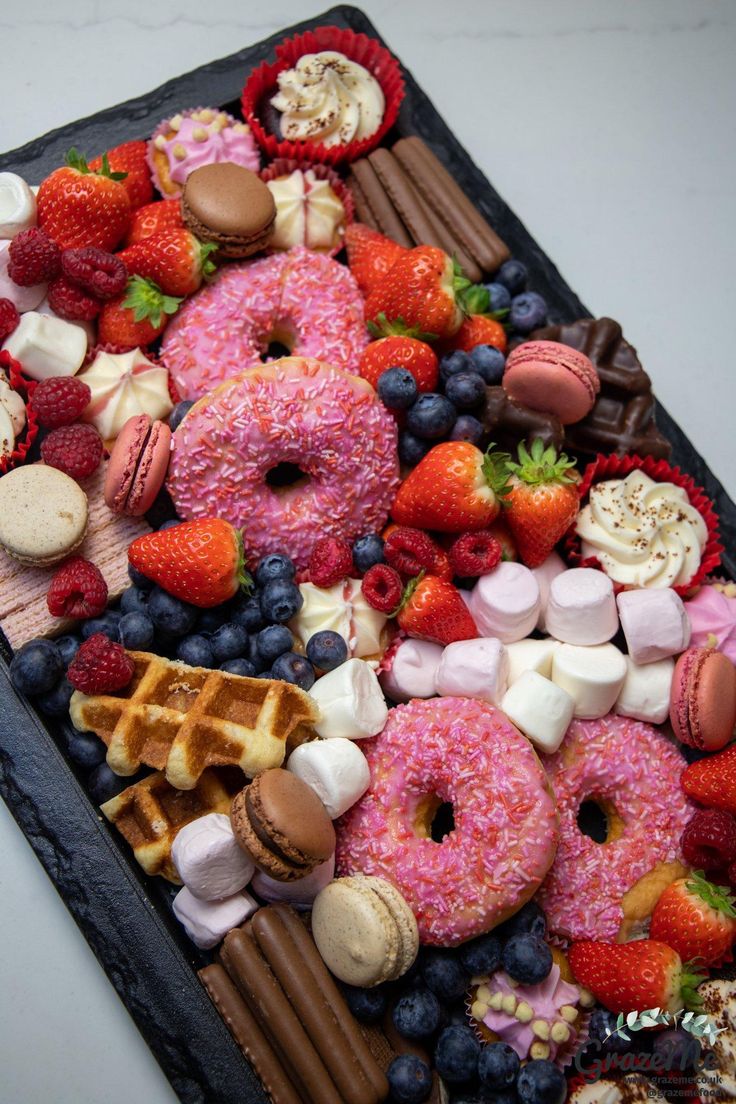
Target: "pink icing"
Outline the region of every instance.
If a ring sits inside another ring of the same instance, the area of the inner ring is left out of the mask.
[[[532,1021],[525,1024],[506,1012],[489,1009],[482,1022],[499,1036],[500,1040],[512,1047],[521,1059],[528,1057],[531,1045],[537,1038],[531,1027],[531,1022],[542,1019],[551,1025],[557,1022],[567,1023],[560,1014],[560,1009],[567,1004],[576,1008],[579,998],[579,989],[561,979],[559,966],[555,963],[546,979],[537,985],[511,985],[505,972],[497,972],[485,983],[492,994],[499,991],[506,995],[513,995],[518,1003],[525,1002],[533,1009]],[[571,1024],[566,1023],[571,1034],[562,1047],[551,1038],[544,1040],[550,1048],[550,1058],[553,1062],[561,1049],[568,1051],[574,1048],[577,1032]]]
[[[399,482],[396,423],[367,382],[317,361],[291,357],[245,372],[194,406],[175,433],[167,486],[180,517],[187,519],[218,515],[243,530],[245,556],[251,565],[268,552],[286,551],[300,568],[305,566],[317,538],[331,535],[350,540],[384,524]],[[265,482],[266,474],[282,461],[298,465],[309,480],[275,490]]]
[[[712,585],[704,585],[695,597],[685,603],[685,608],[690,621],[692,630],[690,642],[692,646],[703,647],[715,647],[726,655],[732,662],[736,664],[736,597],[730,597]]]
[[[212,283],[187,300],[168,326],[160,352],[183,398],[196,399],[231,376],[260,363],[272,336],[291,347],[294,355],[313,357],[358,375],[360,355],[369,341],[363,318],[363,300],[350,270],[330,258],[299,246],[287,252],[250,262],[228,265]]]
[[[385,877],[399,888],[415,914],[422,943],[453,946],[489,930],[531,897],[551,864],[557,840],[557,816],[542,768],[531,746],[497,708],[477,700],[448,697],[413,701],[392,710],[383,732],[377,738],[361,742],[371,770],[371,785],[362,799],[337,823],[337,870],[342,875],[361,873]],[[413,825],[424,799],[431,795],[453,805],[455,828],[440,843],[416,835]]]
[[[181,186],[193,171],[205,165],[223,162],[232,162],[255,172],[260,169],[260,158],[257,146],[249,128],[228,114],[228,124],[219,130],[190,116],[184,116],[178,131],[172,132],[168,122],[164,122],[154,135],[149,150],[149,161],[155,185],[159,188],[154,154],[159,151],[166,157],[169,175],[172,181]],[[162,151],[152,143],[159,135],[164,135],[164,145]],[[206,139],[198,140],[194,136],[195,132],[200,133],[204,130],[208,133]],[[186,156],[177,158],[174,154],[174,147],[183,149]]]
[[[675,745],[651,726],[631,719],[609,715],[597,721],[572,721],[560,749],[545,762],[556,797],[560,820],[560,841],[555,861],[536,899],[547,915],[550,932],[569,940],[615,940],[624,917],[621,901],[625,893],[657,864],[678,861],[680,835],[695,810],[680,788],[680,777],[686,764]],[[611,803],[624,823],[622,836],[601,845],[580,831],[576,818],[581,803],[591,797]]]

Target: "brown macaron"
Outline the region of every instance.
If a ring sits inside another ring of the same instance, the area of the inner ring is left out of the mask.
[[[200,167],[191,173],[186,180],[181,200],[182,216],[186,225],[201,242],[217,244],[218,253],[224,257],[243,258],[265,248],[272,234],[276,216],[276,207],[270,190],[257,174],[241,166],[228,162],[221,162]]]
[[[236,840],[251,856],[259,869],[278,881],[295,881],[305,876],[333,855],[336,843],[334,827],[324,806],[314,790],[290,772],[279,767],[262,772],[232,800],[231,821]]]

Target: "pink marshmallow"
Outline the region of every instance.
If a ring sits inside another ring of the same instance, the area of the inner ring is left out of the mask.
[[[250,886],[257,895],[268,903],[285,903],[300,911],[306,911],[310,909],[317,894],[333,880],[335,865],[335,855],[315,868],[310,874],[294,882],[280,882],[257,870]]]
[[[194,896],[187,887],[183,887],[175,897],[172,906],[175,915],[185,929],[186,933],[193,943],[201,949],[209,949],[217,945],[231,929],[243,923],[258,910],[259,905],[247,892],[243,891],[218,901],[203,901]]]
[[[674,590],[667,588],[622,591],[617,598],[618,609],[630,659],[637,664],[647,664],[683,652],[690,642],[691,626],[684,604]]]
[[[514,642],[525,638],[536,626],[541,606],[539,584],[530,570],[523,565],[515,562],[501,562],[492,572],[480,578],[472,591],[469,607],[481,637],[497,638],[504,643]]]
[[[7,272],[9,257],[8,250],[11,243],[9,239],[0,240],[0,298],[10,299],[21,314],[35,309],[39,305],[46,295],[47,285],[43,283],[27,287],[21,287],[13,282]]]
[[[696,595],[685,603],[691,627],[691,645],[699,647],[715,647],[726,655],[736,665],[736,584],[715,581],[710,584],[703,585]]]
[[[551,582],[545,619],[546,631],[557,640],[580,646],[591,646],[605,643],[614,636],[618,628],[618,618],[612,580],[600,571],[589,568],[574,568],[557,575]]]
[[[540,591],[541,608],[537,624],[538,629],[545,632],[545,619],[549,596],[549,591],[551,583],[558,575],[567,570],[565,563],[556,552],[552,552],[540,566],[531,569],[532,573],[537,581]]]
[[[436,691],[443,696],[470,697],[498,705],[507,687],[509,664],[507,652],[500,640],[495,638],[479,638],[470,640],[454,642],[445,647],[435,678]]]
[[[391,700],[398,703],[403,703],[415,698],[428,698],[435,695],[435,676],[443,651],[442,645],[415,639],[406,639],[399,645],[394,655],[390,669],[381,672],[379,679],[382,689]]]

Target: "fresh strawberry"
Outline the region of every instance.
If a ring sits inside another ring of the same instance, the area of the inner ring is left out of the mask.
[[[691,764],[683,772],[681,783],[686,794],[708,808],[721,809],[736,815],[736,743],[720,752]]]
[[[459,330],[465,314],[470,312],[484,294],[487,302],[488,294],[485,288],[475,288],[462,274],[460,269],[446,253],[434,246],[418,246],[402,255],[370,293],[365,303],[365,317],[369,328],[376,336],[400,333],[431,340],[449,338]]]
[[[165,295],[183,297],[194,293],[201,285],[203,278],[212,274],[216,268],[209,255],[217,248],[213,243],[203,245],[187,228],[165,230],[121,251],[117,256],[125,265],[129,273],[152,280]]]
[[[175,313],[181,302],[181,298],[166,296],[153,282],[134,275],[130,280],[123,294],[105,303],[98,318],[98,342],[113,344],[125,350],[150,344],[163,332],[171,314]]]
[[[433,349],[426,343],[415,338],[399,335],[382,337],[368,345],[361,356],[360,365],[360,374],[376,389],[382,373],[392,367],[402,367],[410,371],[420,392],[433,392],[436,388],[439,375],[438,359]]]
[[[410,473],[399,488],[391,510],[392,517],[398,524],[442,532],[459,533],[487,528],[499,514],[500,506],[499,496],[504,492],[506,471],[502,453],[493,458],[486,456],[475,446],[467,442],[442,442],[433,447]]]
[[[644,939],[622,944],[607,943],[600,941],[579,942],[572,945],[567,956],[577,982],[592,992],[597,1000],[615,1014],[659,1008],[669,1012],[679,1011],[685,1005],[697,1004],[698,998],[695,991],[702,977],[686,971],[678,953],[665,943],[650,939]]]
[[[659,897],[651,917],[650,938],[665,943],[677,951],[683,961],[696,960],[705,967],[716,966],[732,961],[731,949],[736,937],[736,914],[734,898],[723,888],[707,881],[701,872],[696,872],[688,877],[676,880]]]
[[[93,172],[76,150],[72,149],[67,156],[67,165],[54,171],[41,183],[37,197],[38,224],[62,249],[92,245],[107,250],[113,250],[120,242],[126,232],[130,219],[130,200],[122,182],[126,174],[112,172],[104,155],[100,172]]]
[[[558,455],[552,447],[546,449],[539,438],[534,438],[530,452],[523,443],[518,446],[518,462],[507,461],[507,466],[510,472],[509,489],[504,501],[504,516],[514,538],[520,558],[526,566],[533,568],[542,564],[578,515],[579,501],[574,463],[563,454]]]
[[[489,532],[493,536],[499,541],[502,551],[502,559],[508,561],[517,561],[519,557],[515,542],[503,514],[501,514],[491,526]]]
[[[169,593],[198,607],[207,608],[219,605],[234,596],[241,586],[249,586],[251,581],[243,565],[242,539],[239,531],[227,522],[216,518],[203,518],[140,536],[129,546],[128,555],[130,564]]]
[[[106,154],[110,169],[114,172],[127,174],[121,182],[129,197],[131,209],[133,210],[151,202],[153,198],[153,187],[147,160],[147,143],[139,140],[124,143],[109,150]],[[89,163],[90,170],[99,171],[103,166],[103,157],[99,156]]]
[[[347,226],[344,238],[347,253],[348,265],[363,296],[369,295],[398,259],[408,251],[402,246],[362,223],[354,222]]]
[[[444,645],[457,641],[476,638],[478,634],[476,625],[459,591],[451,582],[432,575],[422,575],[408,584],[402,604],[397,616],[399,626],[411,637],[432,641]]]
[[[181,204],[179,198],[149,203],[133,211],[129,228],[124,245],[128,247],[165,230],[180,229],[184,226],[181,213]]]
[[[456,333],[443,347],[443,351],[458,350],[469,351],[479,345],[493,345],[505,354],[507,347],[507,335],[501,323],[493,315],[472,313],[464,320]]]

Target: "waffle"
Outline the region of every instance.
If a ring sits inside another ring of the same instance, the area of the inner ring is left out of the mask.
[[[177,832],[187,824],[210,813],[229,814],[231,799],[242,786],[242,774],[233,768],[212,768],[203,772],[195,786],[185,791],[177,790],[169,784],[162,772],[155,772],[100,806],[107,819],[114,824],[132,848],[137,861],[149,875],[160,875],[177,884],[182,884],[171,858],[172,845]]]
[[[312,727],[319,713],[315,702],[300,688],[282,681],[247,678],[218,671],[193,667],[143,652],[129,652],[135,663],[134,678],[127,688],[115,694],[90,696],[75,691],[70,702],[70,715],[75,728],[96,733],[108,747],[107,761],[114,773],[130,777],[144,764],[165,772],[166,780],[178,790],[192,790],[206,767],[236,765],[249,777],[282,763],[287,750],[314,736]]]

